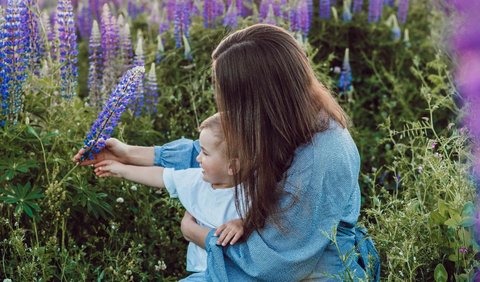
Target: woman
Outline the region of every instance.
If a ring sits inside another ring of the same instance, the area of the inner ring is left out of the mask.
[[[325,87],[316,79],[305,52],[292,36],[282,29],[274,26],[259,24],[236,32],[226,37],[212,54],[213,79],[218,110],[223,113],[222,120],[229,159],[238,159],[240,164],[235,179],[237,185],[236,192],[237,211],[244,211],[244,242],[226,247],[218,246],[215,230],[202,227],[187,213],[182,221],[182,231],[186,239],[206,248],[208,256],[206,279],[214,281],[254,281],[343,280],[378,279],[378,257],[371,241],[363,238],[364,233],[355,228],[360,211],[360,192],[358,182],[360,161],[358,151],[347,129],[347,120],[344,112]],[[115,140],[107,141],[107,148],[98,158],[115,159],[123,162],[148,165],[153,163],[178,168],[198,166],[194,160],[199,150],[197,142],[182,139],[160,147],[132,147]]]

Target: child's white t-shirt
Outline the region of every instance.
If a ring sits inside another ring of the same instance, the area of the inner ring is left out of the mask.
[[[216,189],[212,188],[211,184],[202,180],[202,168],[194,168],[182,170],[176,170],[169,168],[165,168],[163,175],[164,184],[169,193],[172,198],[178,198],[184,207],[197,221],[199,225],[211,228],[216,228],[227,222],[240,217],[235,207],[234,198],[234,188]],[[207,256],[206,251],[194,243],[190,242],[188,246],[187,257],[187,271],[194,272],[201,272],[206,270],[207,264]]]

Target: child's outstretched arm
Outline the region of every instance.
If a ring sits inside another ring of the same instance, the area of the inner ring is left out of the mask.
[[[111,160],[105,160],[95,164],[95,174],[100,177],[106,177],[110,176],[123,178],[128,180],[149,186],[160,188],[164,188],[165,186],[163,179],[163,174],[164,168],[156,166],[144,166],[126,165],[117,161]]]
[[[215,232],[214,236],[218,236],[220,233],[220,236],[217,241],[217,244],[222,244],[220,245],[225,246],[228,244],[232,245],[236,243],[242,236],[244,233],[243,224],[243,220],[241,219],[234,219],[224,224],[217,228]]]

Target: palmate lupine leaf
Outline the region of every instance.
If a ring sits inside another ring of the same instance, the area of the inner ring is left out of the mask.
[[[92,126],[84,141],[84,147],[85,151],[82,156],[81,160],[89,159],[93,159],[94,155],[100,151],[105,145],[104,141],[110,137],[122,114],[130,103],[135,100],[135,96],[138,85],[142,82],[144,75],[146,69],[142,66],[138,66],[127,71],[121,78],[120,82],[112,93],[109,99],[100,113],[97,119]]]
[[[24,185],[19,184],[10,186],[6,189],[0,189],[0,201],[7,204],[11,204],[15,205],[15,212],[18,213],[25,212],[29,217],[33,217],[35,212],[40,211],[40,207],[35,202],[35,200],[45,197],[40,191],[35,189],[30,186],[32,185],[28,182]]]

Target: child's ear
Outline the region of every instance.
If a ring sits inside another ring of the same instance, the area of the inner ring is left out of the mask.
[[[232,176],[238,173],[240,168],[240,166],[239,159],[235,158],[230,161],[230,163],[228,171],[228,175],[232,175]]]

